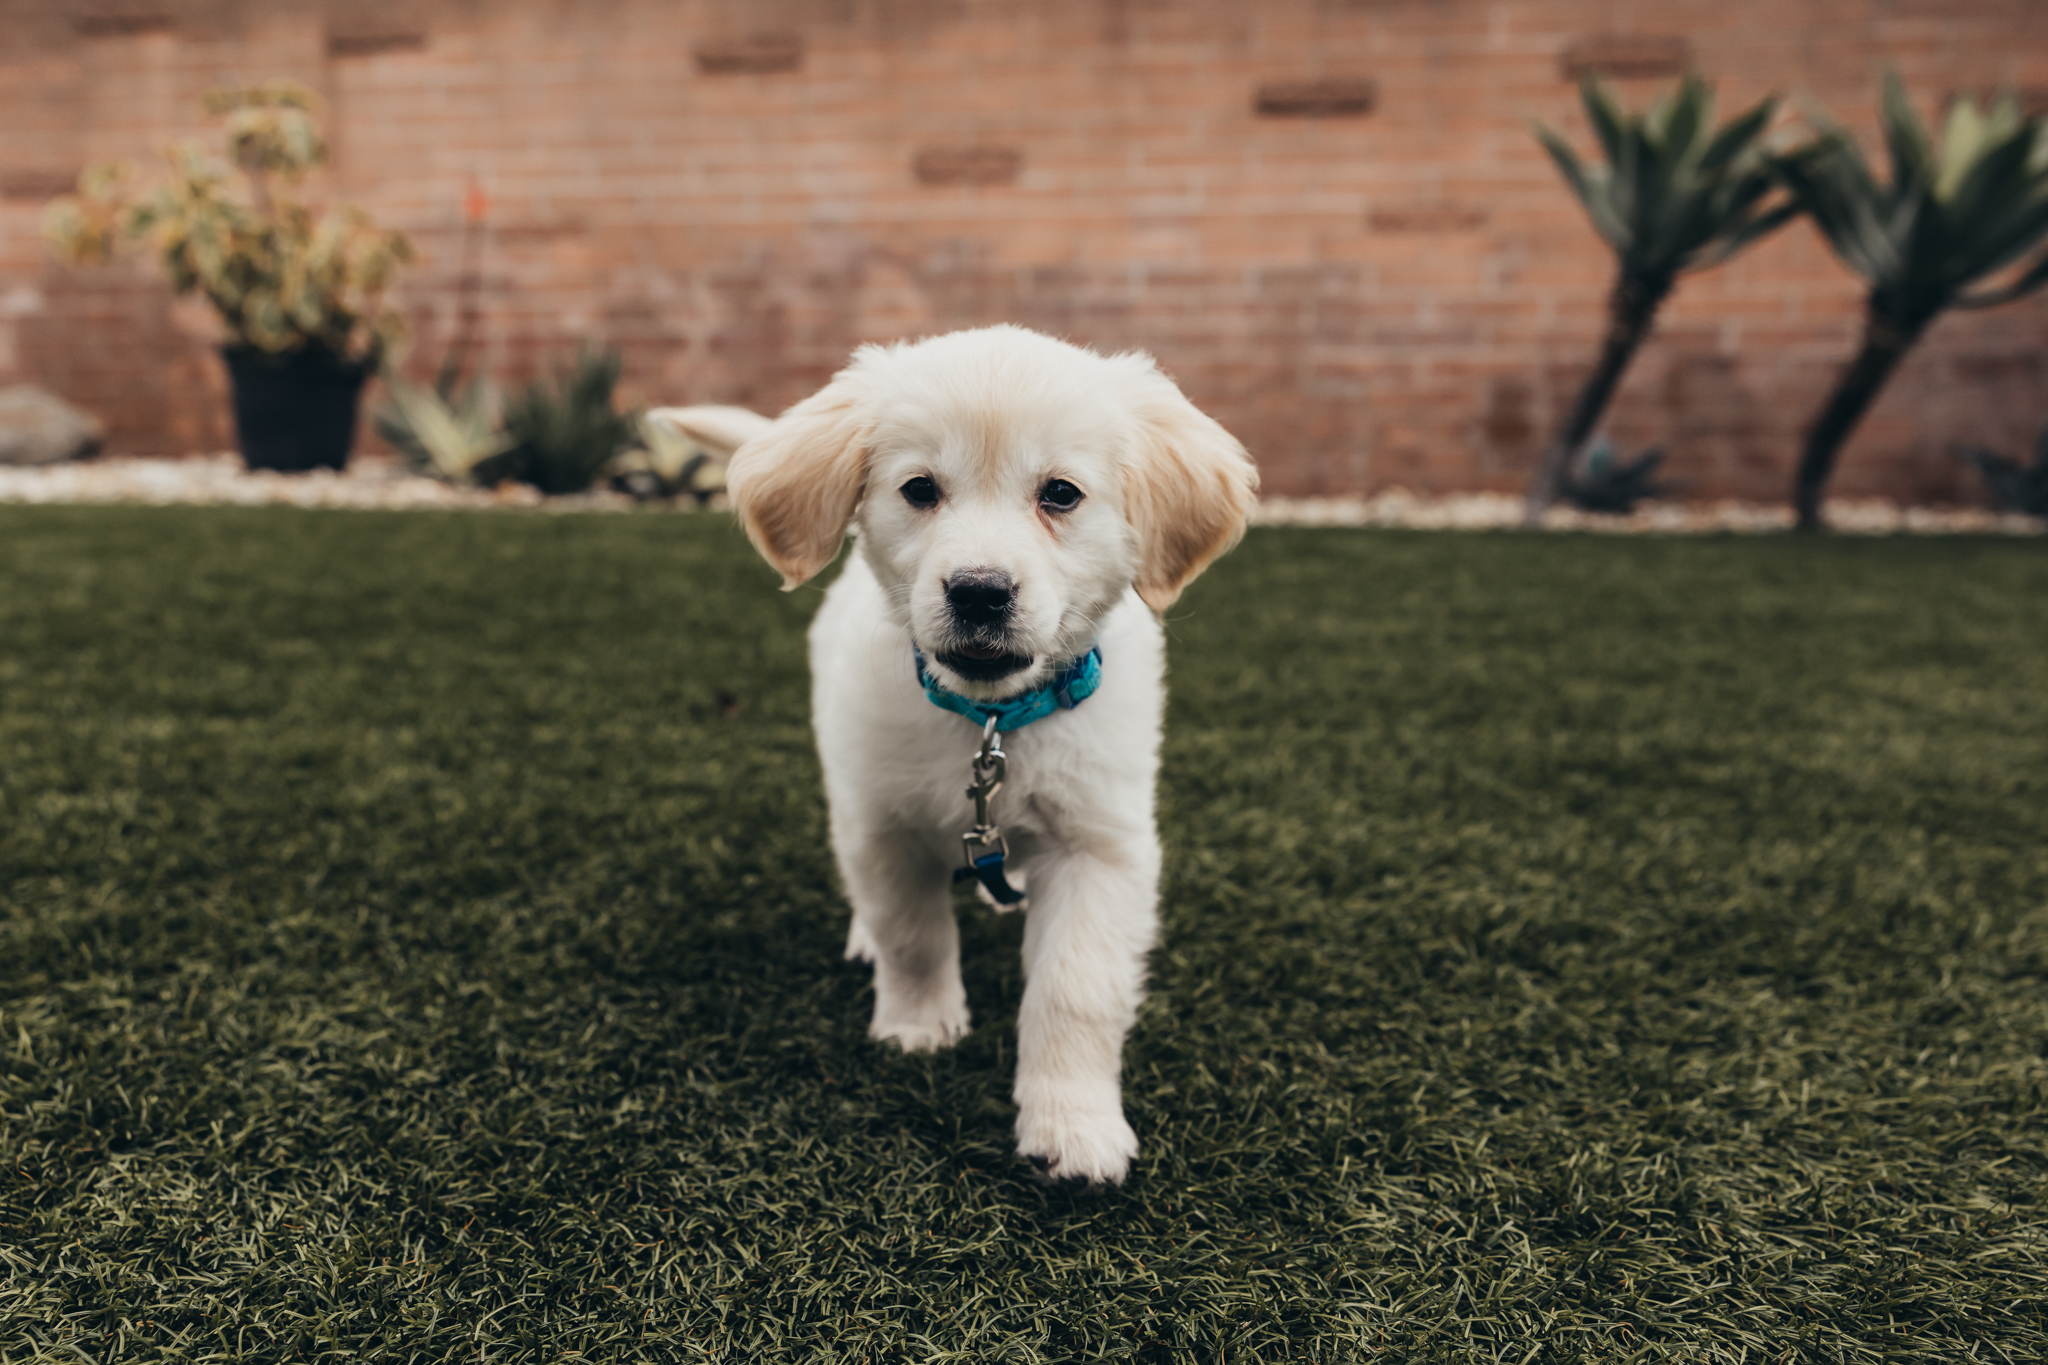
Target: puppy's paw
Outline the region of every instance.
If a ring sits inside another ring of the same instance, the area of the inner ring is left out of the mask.
[[[874,962],[876,954],[876,948],[868,929],[856,918],[850,925],[843,957],[849,961]]]
[[[1017,1125],[1018,1149],[1040,1178],[1048,1182],[1070,1182],[1095,1188],[1122,1184],[1138,1148],[1138,1139],[1119,1110],[1075,1111],[1029,1105],[1020,1109]]]
[[[915,1012],[895,1011],[886,1016],[878,1009],[869,1031],[876,1040],[896,1042],[906,1053],[933,1052],[953,1045],[970,1030],[970,1013],[962,1002],[952,1006],[930,1008]]]

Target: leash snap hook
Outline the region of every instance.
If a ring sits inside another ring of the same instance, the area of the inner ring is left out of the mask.
[[[991,715],[985,725],[981,745],[972,765],[972,782],[965,793],[975,802],[977,828],[991,827],[990,807],[994,797],[1001,787],[1006,773],[1006,758],[1001,748],[1000,734],[995,729],[997,718]]]
[[[996,715],[989,715],[985,722],[981,743],[971,767],[971,783],[965,793],[975,804],[975,826],[962,834],[964,866],[955,872],[955,880],[978,879],[991,897],[1004,908],[1024,901],[1024,894],[1011,886],[1003,872],[1008,853],[1007,844],[991,815],[992,801],[1004,782],[1007,760],[1002,750]]]

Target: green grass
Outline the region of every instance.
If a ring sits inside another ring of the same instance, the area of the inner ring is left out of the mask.
[[[1018,921],[962,906],[974,1034],[950,1055],[911,1058],[865,1040],[866,971],[845,963],[807,722],[801,628],[816,594],[785,595],[723,518],[0,508],[0,1360],[1335,1361],[2037,1361],[2048,1347],[2048,558],[2039,542],[1574,538],[1262,530],[1176,607],[1161,820],[1170,858],[1154,989],[1127,1051],[1126,1103],[1144,1148],[1128,1187],[1096,1198],[1037,1187],[1009,1151]]]

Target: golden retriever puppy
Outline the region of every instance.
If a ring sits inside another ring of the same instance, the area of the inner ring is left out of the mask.
[[[1018,1151],[1050,1179],[1120,1183],[1139,1147],[1120,1105],[1121,1046],[1143,995],[1147,953],[1155,941],[1160,852],[1153,811],[1163,700],[1164,639],[1157,619],[1195,575],[1241,538],[1258,480],[1243,446],[1191,404],[1145,353],[1105,356],[1007,324],[859,351],[833,380],[735,451],[728,491],[753,543],[792,589],[832,562],[851,528],[857,547],[810,628],[814,721],[829,802],[831,842],[853,911],[846,956],[874,964],[872,1035],[914,1051],[947,1047],[970,1027],[949,883],[970,878],[997,908],[1026,909],[1015,1097]]]

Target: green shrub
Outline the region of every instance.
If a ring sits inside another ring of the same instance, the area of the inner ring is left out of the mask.
[[[615,411],[613,396],[622,365],[617,352],[582,350],[568,370],[557,374],[552,381],[534,381],[508,403],[504,415],[505,432],[513,443],[505,453],[483,462],[476,470],[479,479],[489,483],[509,479],[529,484],[550,495],[587,491],[636,437],[635,417]]]

